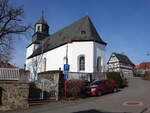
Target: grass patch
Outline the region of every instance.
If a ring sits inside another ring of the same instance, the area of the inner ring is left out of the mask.
[[[143,77],[142,80],[146,80],[150,81],[150,76],[145,76],[147,77]]]

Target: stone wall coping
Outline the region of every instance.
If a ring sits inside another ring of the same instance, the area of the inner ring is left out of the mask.
[[[38,75],[46,74],[57,73],[62,73],[64,71],[57,70],[53,70],[51,71],[47,71],[38,73]]]
[[[14,81],[4,81],[0,80],[0,84],[29,84],[31,82],[26,82]]]

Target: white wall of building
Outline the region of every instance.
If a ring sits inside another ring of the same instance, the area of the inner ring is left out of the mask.
[[[94,60],[93,58],[94,62],[93,60],[94,64],[94,68],[96,72],[97,66],[97,58],[100,57],[101,57],[101,60],[102,72],[104,71],[104,66],[106,66],[106,62],[104,61],[106,61],[105,56],[105,45],[104,45],[94,42],[94,51],[93,49],[94,53]]]
[[[81,72],[92,73],[94,72],[94,68],[96,65],[97,57],[100,56],[101,56],[102,60],[102,66],[104,66],[105,54],[105,46],[102,45],[94,42],[93,41],[89,41],[87,42],[75,42],[69,43],[67,44],[52,50],[42,54],[40,56],[29,59],[26,60],[26,69],[31,71],[32,74],[33,72],[33,64],[36,65],[32,62],[37,61],[38,61],[38,65],[41,65],[39,66],[38,67],[38,72],[40,72],[44,71],[44,58],[46,58],[46,71],[54,70],[58,70],[61,68],[62,71],[63,69],[63,67],[65,63],[64,58],[66,57],[66,53],[67,47],[68,45],[68,63],[70,66],[70,72],[79,72],[78,62],[78,58],[80,55],[84,55],[85,57],[85,70]],[[31,55],[33,48],[32,46],[27,48],[27,57],[29,57]]]
[[[115,55],[114,54],[110,57],[108,65],[109,71],[114,71],[119,72],[120,70],[120,66],[119,61]]]
[[[34,48],[34,44],[33,44],[29,46],[28,46],[26,50],[26,58],[28,58],[33,52]]]
[[[33,51],[40,45],[38,44],[33,44],[29,46],[28,46],[26,50],[26,58],[27,58],[32,55]]]
[[[69,44],[68,47],[68,58],[70,66],[70,71],[73,72],[79,72],[78,60],[79,56],[84,55],[85,57],[85,71],[81,71],[83,72],[92,73],[93,71],[93,57],[94,59],[93,53],[94,55],[93,48],[94,42],[90,41],[92,42],[74,42]]]
[[[112,71],[117,72],[121,72],[125,75],[123,76],[132,76],[133,74],[133,66],[124,64],[125,63],[120,63],[117,57],[113,54],[112,55],[109,60],[108,65],[109,71],[112,72]]]
[[[32,58],[26,60],[26,70],[29,70],[30,72],[31,77],[30,75],[31,78],[29,79],[34,79],[32,78],[37,79],[33,77],[37,76],[37,73],[42,72],[44,71],[43,58],[44,55],[39,55],[39,56]]]

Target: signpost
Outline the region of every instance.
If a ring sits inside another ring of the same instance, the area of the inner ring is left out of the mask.
[[[70,65],[68,64],[64,64],[64,71],[67,72],[70,70]],[[68,74],[64,74],[64,79],[68,79]]]
[[[64,64],[64,71],[69,71],[70,69],[70,65],[68,64]]]

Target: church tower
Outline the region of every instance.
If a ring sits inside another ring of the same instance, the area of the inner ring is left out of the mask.
[[[35,32],[37,32],[45,34],[49,34],[49,27],[43,16],[42,16],[35,25]]]
[[[35,25],[35,29],[34,27],[35,31],[35,32],[32,37],[32,42],[34,43],[35,42],[39,42],[49,36],[49,27],[43,16],[42,16]]]

